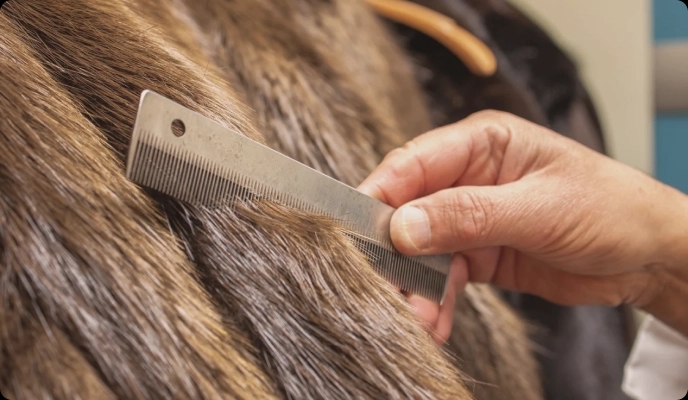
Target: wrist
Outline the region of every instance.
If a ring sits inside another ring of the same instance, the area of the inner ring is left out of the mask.
[[[661,208],[665,210],[664,217],[658,224],[658,230],[657,234],[658,244],[655,260],[677,278],[688,283],[688,196],[671,187],[663,186],[667,194],[663,197],[659,197],[662,204]]]
[[[688,280],[686,274],[679,276],[675,274],[673,270],[661,268],[654,271],[653,276],[654,282],[649,285],[654,286],[652,291],[654,293],[650,300],[645,304],[641,305],[640,309],[650,314],[668,326],[688,337],[688,310],[686,306],[688,305]]]
[[[664,218],[658,223],[657,234],[657,248],[653,263],[647,266],[652,281],[647,286],[652,288],[652,295],[645,304],[639,305],[642,309],[683,334],[688,336],[688,196],[668,186],[663,186],[665,196],[659,198],[662,203],[656,207],[664,210]]]

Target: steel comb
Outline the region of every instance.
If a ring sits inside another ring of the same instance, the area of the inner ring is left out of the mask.
[[[143,91],[126,162],[126,176],[131,181],[188,203],[209,207],[233,204],[236,199],[262,198],[292,208],[333,218],[352,234],[347,235],[361,252],[367,256],[375,271],[388,281],[405,291],[416,294],[441,304],[444,300],[451,259],[449,255],[416,256],[412,257],[401,254],[393,247],[389,233],[389,224],[394,208],[357,190],[227,128],[152,91]]]

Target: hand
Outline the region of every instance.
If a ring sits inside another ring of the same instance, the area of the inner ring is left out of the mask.
[[[683,302],[688,301],[687,252],[682,244],[688,242],[688,202],[683,194],[632,168],[604,156],[547,129],[506,113],[490,111],[478,113],[460,122],[426,133],[389,154],[375,171],[359,186],[359,190],[398,208],[391,221],[391,237],[396,249],[407,255],[454,253],[451,276],[452,286],[444,308],[414,295],[409,300],[441,344],[449,337],[455,295],[468,281],[491,283],[501,288],[534,294],[563,305],[590,304],[618,305],[629,304],[647,308],[661,318],[680,321],[681,327],[688,324],[676,302],[677,296],[668,297],[661,290],[669,288],[671,293],[682,293]]]

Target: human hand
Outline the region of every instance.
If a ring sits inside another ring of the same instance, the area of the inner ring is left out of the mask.
[[[359,186],[359,190],[399,209],[393,215],[390,226],[392,242],[399,251],[409,255],[454,253],[449,291],[443,307],[416,296],[410,296],[409,301],[441,344],[449,337],[455,295],[468,281],[491,283],[501,288],[533,294],[563,305],[590,304],[618,305],[624,303],[664,313],[667,319],[676,319],[678,311],[672,306],[668,309],[662,289],[677,284],[671,277],[680,276],[683,280],[678,290],[687,295],[686,251],[682,245],[688,237],[688,205],[684,195],[636,170],[593,151],[547,129],[506,113],[491,111],[477,113],[462,121],[424,134],[389,154],[375,171]]]

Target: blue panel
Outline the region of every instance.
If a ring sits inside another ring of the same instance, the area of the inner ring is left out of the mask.
[[[688,194],[688,115],[658,115],[655,122],[655,146],[656,156],[655,154],[656,165],[655,174],[657,179],[682,191]]]
[[[680,0],[653,0],[653,21],[655,41],[688,38],[688,9]]]
[[[688,194],[688,114],[680,115],[660,115],[655,117],[655,175],[657,179]],[[653,0],[653,18],[654,38],[656,42],[688,39],[688,8],[678,0]]]

